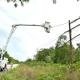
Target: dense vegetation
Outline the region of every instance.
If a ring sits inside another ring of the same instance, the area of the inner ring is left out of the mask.
[[[32,62],[29,63],[29,62],[26,64],[21,64],[16,68],[13,69],[6,72],[4,72],[0,73],[0,80],[80,80],[80,63],[73,64],[73,66],[70,70],[69,65],[57,64],[48,63],[42,62],[36,61],[38,62],[34,61]]]
[[[33,59],[29,59],[24,62],[20,63],[18,67],[11,70],[9,70],[5,72],[1,72],[0,75],[0,80],[80,80],[80,45],[77,45],[79,46],[75,49],[73,46],[73,53],[74,55],[72,56],[73,64],[70,64],[71,59],[70,55],[71,57],[70,50],[70,46],[69,44],[64,41],[66,40],[61,40],[62,38],[60,37],[57,42],[56,45],[55,49],[54,47],[51,47],[46,49],[44,48],[45,49],[40,49],[35,56],[36,57],[32,60]],[[6,53],[5,54],[5,58],[6,56],[9,60],[9,61],[13,63],[16,60],[12,60],[14,59],[12,58]]]
[[[19,63],[19,61],[10,56],[7,52],[4,54],[4,57],[8,58],[9,63]]]
[[[8,58],[9,62],[10,63],[19,63],[18,67],[4,72],[0,72],[0,80],[80,80],[80,46],[79,44],[76,50],[73,46],[72,52],[73,50],[73,55],[71,55],[70,50],[70,45],[64,41],[66,41],[66,36],[61,35],[58,40],[56,44],[56,45],[55,49],[54,47],[46,48],[48,49],[43,48],[45,49],[40,49],[35,56],[34,60],[30,59],[26,60],[26,61],[21,63],[20,64],[18,60],[17,60],[12,57],[11,58],[7,52],[4,55],[4,57]],[[13,4],[16,8],[20,2],[21,6],[24,6],[24,3],[28,2],[30,0],[5,0],[8,2],[13,2]],[[72,60],[73,64],[69,64],[71,61]],[[72,59],[71,58],[72,56]]]
[[[54,63],[58,63],[67,64],[71,63],[71,59],[73,63],[77,63],[75,62],[80,61],[80,47],[79,43],[78,46],[75,50],[74,46],[72,49],[73,54],[72,56],[70,50],[70,46],[67,42],[66,44],[66,37],[65,36],[61,36],[61,38],[60,36],[56,44],[56,45],[55,49],[54,47],[52,47],[45,49],[39,49],[41,50],[37,51],[37,54],[35,56],[35,60],[40,61],[49,62]]]

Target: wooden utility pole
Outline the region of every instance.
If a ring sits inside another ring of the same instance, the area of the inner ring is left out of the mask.
[[[74,57],[73,52],[72,40],[80,35],[79,33],[77,36],[76,36],[72,38],[72,30],[80,26],[80,24],[77,25],[72,28],[71,29],[71,24],[76,22],[76,21],[80,19],[80,17],[78,17],[78,18],[72,21],[69,20],[68,22],[69,26],[69,30],[65,31],[62,35],[68,32],[69,32],[69,41],[66,41],[70,43],[70,62],[72,65]]]
[[[70,27],[71,24],[69,19],[69,32],[70,44],[70,62],[72,65],[73,61],[73,56],[72,45],[72,34],[71,25]]]
[[[56,0],[53,0],[53,4],[56,4]]]

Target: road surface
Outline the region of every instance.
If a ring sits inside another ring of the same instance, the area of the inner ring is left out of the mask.
[[[7,67],[8,70],[11,69],[15,68],[19,66],[19,64],[8,64]]]

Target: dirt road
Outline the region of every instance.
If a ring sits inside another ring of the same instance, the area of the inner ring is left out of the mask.
[[[19,66],[19,64],[8,64],[7,67],[8,70],[11,69],[15,68]]]

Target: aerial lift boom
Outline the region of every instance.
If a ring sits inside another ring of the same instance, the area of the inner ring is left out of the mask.
[[[30,24],[32,25],[28,24],[16,24],[12,25],[12,28],[8,37],[5,45],[1,51],[0,49],[0,71],[4,71],[2,70],[6,69],[7,63],[8,63],[8,59],[3,57],[5,56],[4,55],[6,51],[11,38],[17,27],[18,26],[39,26],[43,27],[46,32],[49,33],[50,33],[50,30],[51,26],[49,22],[45,22],[44,24],[40,25]]]

